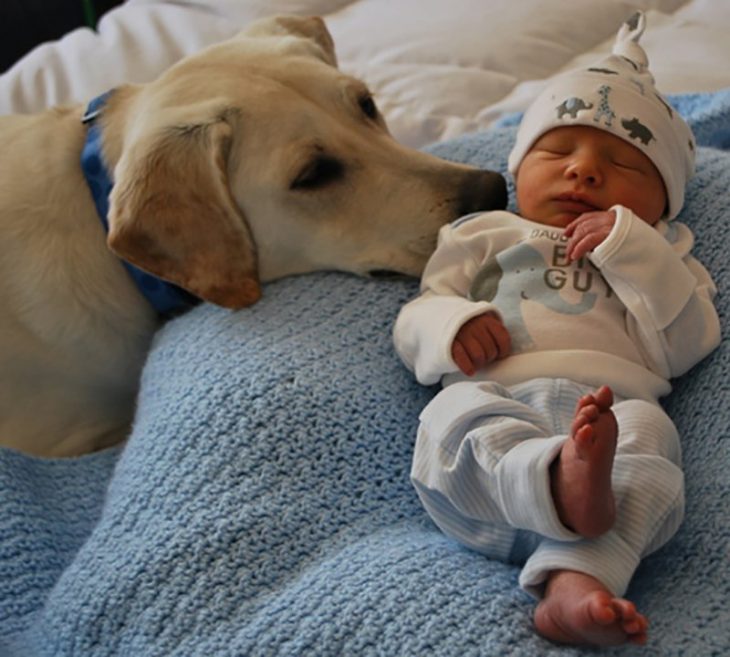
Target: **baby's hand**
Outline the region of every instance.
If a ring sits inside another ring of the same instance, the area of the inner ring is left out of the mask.
[[[607,238],[616,221],[616,215],[614,211],[587,212],[574,219],[565,229],[565,235],[570,238],[567,244],[567,255],[571,261],[578,260],[587,253],[593,250]]]
[[[493,313],[486,313],[469,319],[459,330],[452,345],[452,358],[462,372],[468,376],[472,376],[477,370],[497,359],[503,358],[510,354],[511,346],[510,336],[501,319]]]

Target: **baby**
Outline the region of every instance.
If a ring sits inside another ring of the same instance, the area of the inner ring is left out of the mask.
[[[593,645],[646,642],[648,621],[624,595],[640,559],[662,546],[676,531],[683,516],[683,480],[678,432],[657,401],[670,391],[669,379],[688,370],[719,344],[719,322],[712,302],[716,290],[705,268],[690,255],[693,239],[688,227],[673,221],[683,205],[685,185],[694,172],[694,142],[690,129],[656,91],[645,54],[638,44],[646,20],[638,13],[620,29],[611,55],[594,67],[565,74],[550,84],[525,113],[509,160],[520,216],[503,211],[467,216],[441,230],[438,246],[424,271],[420,296],[403,307],[393,331],[397,352],[423,385],[442,381],[444,388],[421,413],[411,478],[428,513],[445,533],[490,557],[524,563],[519,584],[540,600],[533,617],[540,634],[557,642]]]

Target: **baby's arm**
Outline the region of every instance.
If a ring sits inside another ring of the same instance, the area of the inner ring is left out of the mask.
[[[667,379],[679,376],[707,355],[720,343],[719,319],[713,304],[716,288],[704,267],[690,255],[693,239],[691,231],[680,222],[660,223],[653,227],[638,218],[626,208],[615,206],[616,222],[609,236],[587,255],[628,309],[627,330],[640,347],[648,366],[659,375]]]
[[[480,330],[474,337],[468,327],[459,342],[466,352],[464,359],[457,346],[454,354],[455,339],[461,328],[477,317],[490,317],[488,330],[490,335],[493,327],[498,337],[498,353],[505,352],[505,338],[497,326],[501,321],[493,305],[484,301],[473,301],[467,298],[470,285],[483,260],[488,256],[488,248],[478,235],[477,219],[457,232],[449,225],[440,231],[438,246],[425,268],[421,283],[421,294],[403,307],[395,323],[393,335],[396,351],[407,367],[414,372],[419,382],[426,385],[437,383],[444,374],[470,370],[470,364],[477,365],[486,356],[479,356],[482,340],[489,341]],[[482,326],[484,319],[469,325],[473,328]]]

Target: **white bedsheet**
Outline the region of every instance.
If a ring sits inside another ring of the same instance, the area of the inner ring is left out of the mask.
[[[39,46],[0,78],[0,113],[35,111],[56,104],[85,101],[123,82],[147,82],[179,58],[232,35],[255,18],[277,13],[324,16],[335,40],[341,69],[362,78],[370,85],[395,137],[409,145],[418,146],[486,128],[504,113],[523,109],[548,77],[562,70],[593,61],[609,48],[617,28],[636,8],[647,11],[648,27],[643,39],[659,89],[666,93],[712,91],[730,86],[730,0],[647,0],[628,2],[617,0],[326,0],[237,0],[179,1],[131,0],[106,15],[100,22],[97,34],[87,29],[76,30],[59,41]]]

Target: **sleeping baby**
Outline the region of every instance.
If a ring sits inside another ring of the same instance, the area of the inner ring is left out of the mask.
[[[688,370],[719,345],[719,322],[713,303],[716,290],[705,268],[690,255],[694,237],[686,226],[674,220],[684,201],[685,185],[694,172],[694,139],[688,126],[655,89],[645,53],[638,43],[646,21],[639,13],[620,28],[612,54],[592,68],[569,72],[550,84],[525,113],[508,164],[514,177],[519,215],[501,211],[467,216],[441,230],[438,246],[423,274],[420,295],[403,307],[394,329],[395,348],[423,385],[442,381],[443,389],[421,413],[411,476],[424,507],[442,531],[489,557],[524,563],[519,584],[539,600],[533,616],[538,633],[560,643],[599,645],[646,642],[648,621],[624,595],[640,560],[669,541],[681,522],[684,502],[679,436],[657,400],[670,391],[669,380]]]

